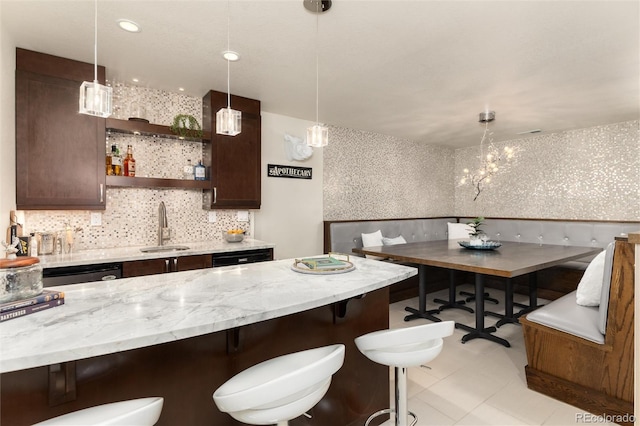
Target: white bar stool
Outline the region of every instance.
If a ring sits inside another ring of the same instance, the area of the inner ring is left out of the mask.
[[[453,335],[455,321],[445,321],[436,323],[404,328],[375,331],[359,337],[355,339],[356,346],[369,359],[380,364],[394,367],[395,379],[395,410],[389,409],[381,410],[373,414],[367,419],[365,426],[369,425],[372,420],[379,415],[395,413],[395,426],[408,426],[408,415],[414,417],[411,426],[417,424],[417,415],[408,411],[407,396],[407,368],[427,363],[437,357],[443,348],[443,337]]]
[[[32,426],[86,426],[90,425],[95,426],[105,426],[109,425],[128,426],[152,426],[156,424],[160,416],[162,410],[164,399],[160,397],[148,397],[105,404],[84,409],[63,415],[38,423]]]
[[[227,413],[237,420],[252,425],[288,425],[288,421],[300,416],[317,404],[325,394],[329,388],[333,374],[342,367],[344,359],[345,345],[337,344],[280,356],[260,363],[239,373],[227,381],[214,392],[213,399],[220,411]]]

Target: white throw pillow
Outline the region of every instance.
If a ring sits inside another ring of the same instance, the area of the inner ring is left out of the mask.
[[[394,238],[384,237],[382,238],[383,245],[391,245],[402,244],[406,244],[406,240],[404,239],[402,235],[399,236]]]
[[[468,224],[462,223],[454,223],[448,222],[448,239],[459,239],[464,238],[469,239],[469,233],[474,231]]]
[[[378,231],[371,233],[365,234],[367,233],[362,233],[361,236],[363,244],[363,247],[374,247],[383,245],[383,237],[380,229]],[[364,256],[369,259],[378,260],[384,260],[384,257],[376,256],[368,254]]]
[[[605,255],[606,251],[601,251],[590,263],[586,269],[582,278],[578,285],[576,293],[576,303],[585,306],[599,306],[601,296],[604,273]]]
[[[368,247],[383,246],[383,237],[381,231],[377,230],[376,232],[370,233],[363,233],[361,234],[363,245],[363,247]]]

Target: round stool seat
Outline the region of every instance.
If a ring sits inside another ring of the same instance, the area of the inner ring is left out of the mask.
[[[239,373],[227,381],[214,392],[213,399],[220,411],[226,412],[234,418],[242,422],[255,425],[267,425],[285,422],[301,415],[317,404],[328,390],[333,374],[340,369],[344,361],[345,345],[337,344],[285,355],[262,362]]]
[[[418,366],[432,360],[439,355],[443,346],[443,338],[453,333],[455,323],[450,320],[436,323],[404,328],[375,331],[359,337],[355,339],[356,347],[368,358],[377,363],[389,366],[406,367]]]
[[[443,338],[453,334],[455,323],[451,321],[444,321],[435,323],[397,329],[382,330],[369,333],[355,339],[356,346],[369,359],[380,364],[394,367],[395,387],[395,408],[379,410],[371,415],[365,422],[365,426],[369,425],[377,416],[391,414],[394,426],[415,426],[418,420],[417,416],[408,410],[407,399],[407,369],[430,361],[437,357],[443,348]],[[409,423],[409,416],[414,419]]]
[[[85,426],[89,425],[102,426],[112,425],[127,426],[154,426],[160,417],[164,399],[160,397],[150,397],[105,404],[88,408],[60,416],[38,423],[34,426],[46,425],[47,426]]]

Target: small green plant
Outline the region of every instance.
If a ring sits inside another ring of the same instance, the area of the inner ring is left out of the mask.
[[[170,128],[171,131],[177,135],[182,137],[195,138],[200,138],[204,135],[201,127],[197,120],[194,116],[186,114],[179,114],[174,117],[173,123]]]
[[[474,230],[468,234],[471,236],[478,236],[484,234],[484,231],[480,229],[480,227],[483,223],[484,219],[484,217],[475,217],[472,222],[467,223],[467,225],[471,227]]]

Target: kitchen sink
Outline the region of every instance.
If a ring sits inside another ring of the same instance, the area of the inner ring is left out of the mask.
[[[187,250],[190,248],[186,246],[173,245],[175,246],[161,246],[149,247],[141,248],[140,251],[144,253],[155,253],[159,252],[178,251]]]

